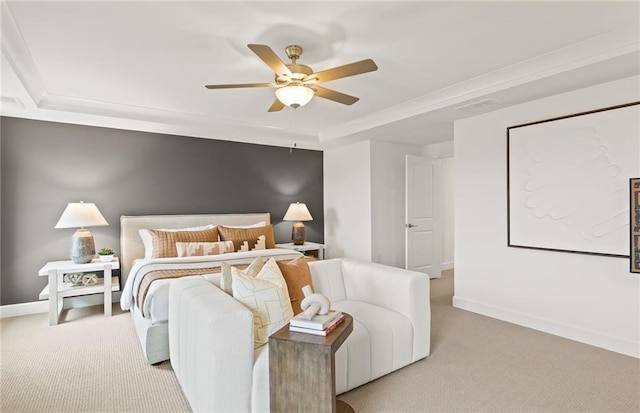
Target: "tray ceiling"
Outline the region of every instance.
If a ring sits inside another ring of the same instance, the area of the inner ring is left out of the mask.
[[[170,2],[2,1],[2,81],[0,93],[3,115],[268,144],[321,148],[361,139],[376,139],[422,145],[451,140],[453,121],[552,94],[639,74],[639,2],[237,2],[177,1]],[[316,97],[303,108],[267,113],[275,95],[271,88],[206,90],[204,84],[273,82],[273,72],[245,46],[249,43],[268,44],[286,62],[285,45],[300,44],[305,50],[299,62],[313,67],[316,71],[371,57],[379,67],[378,71],[330,82],[325,85],[361,99],[350,107]]]

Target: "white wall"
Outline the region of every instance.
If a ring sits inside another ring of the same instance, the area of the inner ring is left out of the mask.
[[[422,155],[438,160],[439,179],[438,184],[439,192],[439,207],[441,231],[440,264],[442,270],[450,269],[454,268],[454,190],[455,186],[454,151],[454,141],[447,141],[445,142],[423,146],[420,151]]]
[[[367,141],[324,150],[325,242],[327,246],[327,257],[344,257],[358,258],[401,268],[405,267],[405,155],[425,156],[440,160],[440,208],[442,216],[441,264],[443,269],[452,268],[454,259],[453,228],[453,141],[421,147],[380,141]]]
[[[421,154],[429,157],[435,159],[450,158],[454,156],[454,144],[453,140],[427,145],[421,147]]]
[[[371,172],[372,182],[371,199],[372,221],[372,261],[401,268],[405,268],[405,159],[408,154],[419,155],[420,147],[413,145],[400,144],[378,141],[371,141]]]
[[[372,232],[371,227],[371,150],[369,140],[353,144],[325,150],[324,155],[324,190],[325,234],[326,258],[345,257],[371,261]]]
[[[456,165],[455,216],[455,265],[456,269],[454,306],[640,358],[640,276],[629,273],[629,259],[523,249],[507,247],[506,142],[506,127],[526,122],[550,118],[639,100],[639,77],[634,77],[535,101],[456,122],[454,140]]]
[[[441,270],[454,268],[454,204],[455,180],[454,157],[440,159],[439,167],[440,211],[442,241],[441,248]]]

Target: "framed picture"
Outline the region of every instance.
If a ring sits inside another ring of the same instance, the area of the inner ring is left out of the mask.
[[[507,128],[507,176],[508,246],[564,252],[592,254],[617,257],[630,257],[628,240],[630,223],[628,182],[630,178],[640,175],[640,101],[616,106],[513,126]]]
[[[630,243],[631,250],[630,265],[630,271],[633,273],[640,273],[640,178],[631,178],[630,181]]]

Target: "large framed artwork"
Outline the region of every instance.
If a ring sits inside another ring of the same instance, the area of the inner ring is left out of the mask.
[[[508,246],[564,252],[592,254],[617,257],[630,257],[630,208],[629,179],[640,175],[640,101],[507,127],[507,176]]]
[[[630,264],[630,271],[634,273],[640,273],[640,178],[631,178],[630,181],[630,238],[631,251]]]

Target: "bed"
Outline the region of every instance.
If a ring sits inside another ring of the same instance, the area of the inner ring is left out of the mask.
[[[291,260],[303,255],[298,252],[286,249],[276,248],[272,238],[270,244],[271,248],[245,251],[240,251],[224,252],[218,255],[176,257],[172,256],[151,257],[149,253],[149,244],[145,246],[139,230],[160,230],[164,233],[181,229],[201,231],[218,226],[237,228],[262,228],[271,225],[269,213],[253,213],[245,214],[152,215],[140,216],[122,216],[120,220],[121,228],[120,242],[121,246],[121,284],[123,288],[121,295],[121,308],[126,311],[130,311],[145,358],[150,365],[169,359],[168,328],[167,329],[169,287],[174,277],[204,277],[215,284],[220,285],[220,268],[223,261],[238,267],[249,265],[258,255],[264,259],[272,257],[277,260]]]

